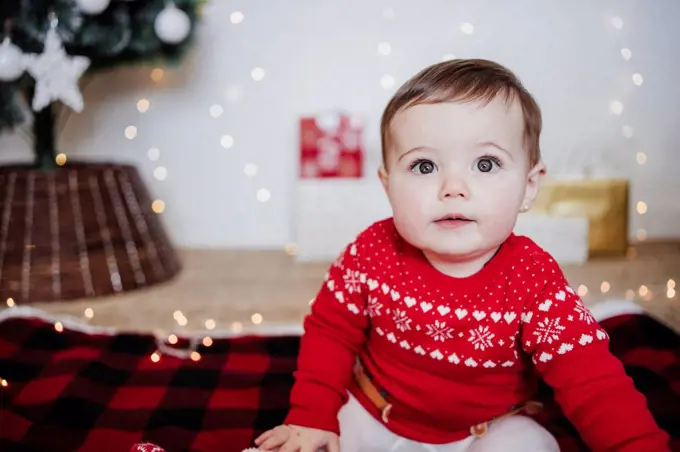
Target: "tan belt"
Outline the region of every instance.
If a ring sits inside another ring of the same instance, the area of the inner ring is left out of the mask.
[[[388,402],[385,399],[366,373],[359,360],[355,364],[354,371],[355,379],[359,387],[362,391],[369,399],[381,412],[381,417],[384,423],[388,423],[388,417],[393,406]]]
[[[354,369],[354,373],[355,379],[359,387],[371,402],[380,410],[382,419],[384,423],[388,423],[388,418],[392,409],[392,405],[383,396],[379,390],[366,373],[361,363],[357,360]],[[543,404],[536,401],[529,401],[514,407],[508,412],[493,419],[470,427],[470,434],[476,437],[481,437],[488,431],[489,427],[492,423],[504,418],[524,412],[528,415],[536,415],[542,410]]]

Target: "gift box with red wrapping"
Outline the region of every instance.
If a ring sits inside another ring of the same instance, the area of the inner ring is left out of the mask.
[[[359,119],[348,114],[334,112],[308,117],[301,117],[300,122],[300,177],[304,179],[317,178],[363,178],[363,161],[364,157],[363,136],[363,125]]]

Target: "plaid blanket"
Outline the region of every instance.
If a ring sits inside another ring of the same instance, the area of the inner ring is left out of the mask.
[[[135,443],[150,442],[168,451],[218,451],[238,452],[252,446],[253,439],[265,430],[282,422],[286,413],[299,342],[298,336],[212,338],[199,346],[193,358],[176,357],[173,353],[155,354],[160,344],[154,336],[110,332],[86,333],[36,317],[8,317],[0,325],[0,451],[129,451]],[[645,315],[624,315],[602,321],[602,325],[611,334],[613,352],[622,360],[637,386],[648,398],[650,407],[660,425],[673,436],[674,450],[680,451],[680,336]],[[543,400],[548,406],[541,419],[559,441],[563,451],[587,451],[572,427],[552,401],[549,389],[543,386]],[[190,341],[181,338],[172,350],[179,351],[188,346]]]

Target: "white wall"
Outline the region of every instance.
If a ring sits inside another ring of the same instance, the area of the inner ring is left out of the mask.
[[[72,117],[61,136],[60,149],[71,158],[112,159],[137,163],[154,195],[166,201],[165,221],[177,245],[188,246],[277,248],[291,240],[297,165],[297,122],[299,115],[341,107],[368,118],[368,175],[372,178],[379,159],[378,124],[381,110],[395,88],[382,89],[380,78],[389,73],[400,83],[426,65],[440,60],[444,54],[496,59],[516,71],[541,103],[546,124],[541,147],[553,175],[573,176],[589,166],[595,175],[625,175],[632,180],[632,202],[647,201],[650,210],[642,217],[631,208],[631,235],[643,227],[650,237],[680,237],[680,179],[677,175],[678,145],[680,141],[680,57],[680,3],[676,0],[605,0],[601,1],[479,0],[473,2],[433,0],[424,3],[411,0],[353,0],[337,1],[269,0],[265,2],[213,0],[208,4],[195,51],[181,70],[167,73],[162,83],[151,82],[148,69],[130,68],[98,76],[85,88],[86,112]],[[28,146],[17,135],[0,137],[0,160],[29,159]],[[220,136],[231,133],[236,143],[230,150],[220,147]],[[136,101],[143,97],[150,99],[151,108],[142,115],[136,109]],[[164,181],[155,180],[152,173],[158,164],[167,168],[168,176]],[[264,187],[271,191],[270,202],[258,203],[255,192]],[[617,117],[608,110],[612,100],[622,101],[624,112]],[[393,51],[388,57],[377,54],[378,43],[389,42]],[[146,151],[152,146],[161,149],[160,161],[150,162]],[[257,175],[249,179],[242,170],[248,162],[258,165]],[[251,69],[260,65],[266,72],[261,82],[251,79]],[[125,139],[124,130],[129,124],[139,127],[135,140]],[[246,19],[236,26],[228,18],[232,11],[242,11]],[[221,104],[225,113],[217,119],[209,115],[212,104]],[[625,124],[634,127],[634,136],[626,140],[620,131]],[[645,78],[642,86],[635,86],[630,78],[637,71]],[[474,34],[463,34],[460,27],[465,21],[474,25]],[[647,165],[636,164],[636,152],[647,153]],[[624,46],[632,50],[632,59],[626,61],[619,52]],[[610,22],[616,15],[624,21],[620,30]],[[385,17],[385,8],[392,8],[395,17]]]

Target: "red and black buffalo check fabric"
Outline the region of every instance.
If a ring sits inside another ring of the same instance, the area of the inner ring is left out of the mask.
[[[209,347],[199,346],[200,359],[196,361],[163,355],[157,363],[150,358],[157,349],[155,337],[135,334],[95,335],[69,330],[57,331],[53,324],[39,319],[16,317],[0,322],[0,378],[7,382],[0,387],[0,451],[49,451],[54,452],[95,451],[128,452],[135,443],[150,442],[168,451],[214,451],[237,452],[250,447],[257,434],[282,422],[286,414],[299,342],[299,337],[261,337],[215,338]],[[612,339],[612,350],[623,362],[639,388],[648,398],[650,407],[658,422],[673,438],[673,450],[680,450],[680,337],[648,316],[628,315],[602,321]],[[563,451],[587,451],[573,428],[551,402],[549,389],[542,388],[547,408],[542,419],[560,442]],[[178,347],[187,345],[180,340]]]

